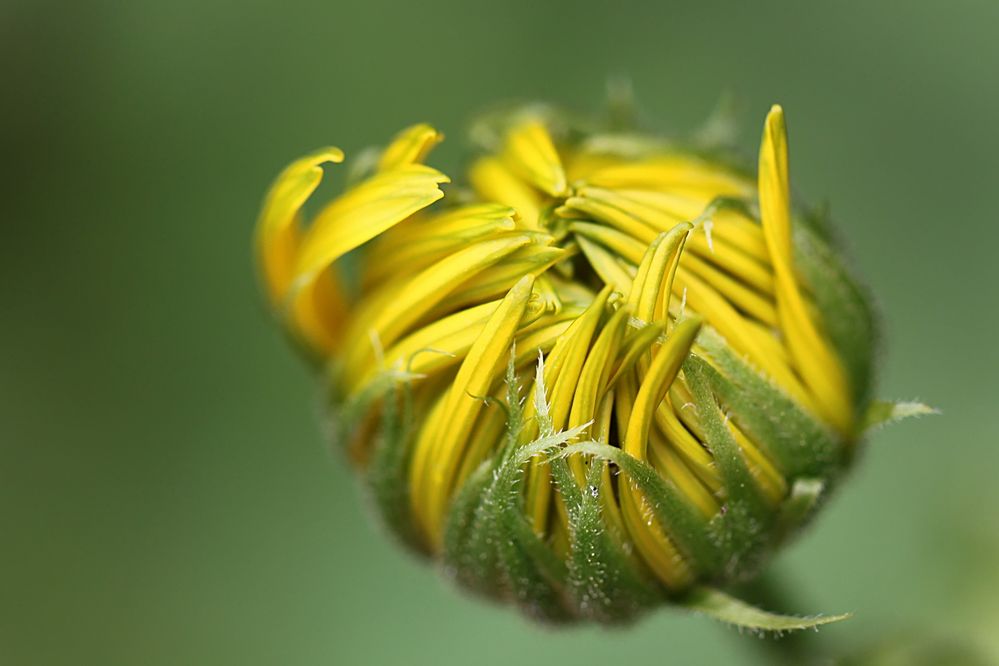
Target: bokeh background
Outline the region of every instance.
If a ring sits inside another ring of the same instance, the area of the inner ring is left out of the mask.
[[[25,665],[635,664],[766,664],[758,640],[700,618],[663,610],[626,631],[538,629],[509,611],[466,598],[391,544],[377,526],[345,464],[324,443],[318,417],[319,391],[259,303],[251,260],[251,231],[265,186],[285,163],[309,149],[332,142],[353,153],[416,121],[430,121],[450,136],[434,163],[446,168],[458,163],[466,120],[493,100],[543,98],[584,110],[599,109],[608,76],[630,76],[649,121],[669,132],[691,131],[726,90],[740,99],[741,144],[752,157],[768,104],[779,101],[789,114],[793,184],[806,201],[827,201],[881,307],[888,338],[880,394],[890,398],[921,398],[944,413],[876,434],[862,464],[813,530],[775,563],[801,601],[795,612],[854,611],[854,619],[823,630],[819,638],[836,650],[852,650],[890,636],[982,634],[999,627],[999,489],[997,222],[999,6],[996,2],[577,2],[422,0],[418,2],[211,0],[49,2],[4,0],[0,4],[0,518],[0,664]]]

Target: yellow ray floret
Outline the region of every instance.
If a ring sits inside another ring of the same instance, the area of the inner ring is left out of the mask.
[[[701,326],[700,319],[687,319],[677,325],[665,344],[659,351],[632,402],[623,444],[625,452],[640,460],[646,460],[649,435],[655,411],[675,378]],[[654,520],[652,511],[642,493],[631,481],[620,486],[622,508],[625,524],[636,546],[648,564],[667,585],[682,586],[690,575],[678,553],[661,526]]]
[[[378,173],[335,200],[319,213],[303,239],[302,246],[295,265],[296,279],[305,279],[328,266],[343,255],[443,197],[439,184],[450,182],[448,177],[434,169],[423,165],[409,164],[392,170]]]
[[[373,338],[382,346],[391,345],[460,285],[462,279],[473,276],[500,261],[505,257],[531,242],[532,238],[524,234],[476,243],[438,262],[401,284],[394,283],[385,289],[383,298],[376,298],[360,308],[348,331],[359,342],[345,352],[344,363],[348,373],[355,373],[375,355],[371,342]]]
[[[490,203],[459,206],[434,215],[412,217],[381,235],[373,246],[365,262],[364,287],[369,289],[377,284],[397,275],[399,266],[405,266],[411,272],[420,270],[476,241],[495,237],[500,234],[513,231],[516,226],[514,222],[515,211],[508,206]]]
[[[541,191],[551,196],[556,197],[565,195],[567,190],[566,176],[560,158],[546,127],[539,120],[528,120],[508,133],[503,158],[512,171]]]
[[[494,201],[511,207],[517,211],[519,222],[527,229],[538,229],[542,200],[540,194],[527,183],[514,174],[502,160],[494,156],[486,156],[477,160],[472,166],[468,175],[470,183],[478,195],[487,201]]]
[[[276,179],[267,195],[257,224],[256,239],[258,261],[268,295],[273,306],[280,309],[293,278],[293,269],[301,238],[299,211],[321,182],[323,175],[322,163],[341,163],[344,158],[343,152],[337,147],[326,147],[297,160],[287,167]]]
[[[775,275],[778,312],[781,326],[797,370],[815,396],[815,409],[842,433],[851,433],[853,426],[853,416],[848,387],[844,371],[832,348],[823,337],[809,314],[799,286],[793,263],[786,128],[781,107],[775,105],[767,116],[760,153],[759,166],[759,191],[762,225]]]
[[[382,153],[378,165],[378,171],[389,171],[406,165],[422,163],[435,145],[442,141],[444,137],[432,127],[426,124],[417,124],[402,131]]]
[[[439,549],[442,532],[445,506],[476,417],[483,406],[483,398],[489,395],[508,357],[512,341],[531,295],[534,280],[533,276],[525,276],[510,291],[476,340],[462,364],[446,398],[439,418],[426,425],[414,455],[412,483],[412,494],[417,517],[432,544]]]

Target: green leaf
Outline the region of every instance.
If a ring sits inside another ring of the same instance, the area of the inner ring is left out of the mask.
[[[694,588],[679,602],[691,610],[702,613],[721,621],[742,628],[754,631],[779,633],[807,629],[815,629],[820,626],[850,618],[850,614],[824,616],[820,615],[803,617],[779,614],[757,608],[716,589],[702,586]]]
[[[870,404],[864,418],[862,428],[865,433],[908,418],[926,415],[939,414],[939,410],[922,403],[911,401],[889,401],[875,400]]]

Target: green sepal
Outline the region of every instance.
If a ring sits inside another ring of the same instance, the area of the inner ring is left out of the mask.
[[[839,437],[809,414],[777,386],[768,381],[733,352],[723,339],[710,327],[704,326],[697,341],[712,363],[707,363],[696,354],[691,354],[685,364],[699,367],[711,389],[740,428],[765,450],[785,478],[812,477],[827,479],[837,476],[846,461],[844,447]]]
[[[725,579],[733,579],[755,573],[762,565],[771,544],[772,527],[775,517],[756,480],[752,475],[716,401],[707,377],[708,364],[696,356],[690,356],[684,365],[684,375],[695,401],[695,409],[707,440],[705,444],[713,456],[714,463],[721,475],[726,495],[721,511],[710,520],[708,531],[724,559],[722,574]]]
[[[448,511],[444,527],[443,556],[444,571],[468,590],[489,597],[501,596],[498,556],[488,533],[497,518],[482,507],[491,499],[498,473],[508,451],[512,449],[523,420],[512,354],[507,372],[506,440],[503,448],[477,468],[457,491]]]
[[[588,468],[585,489],[579,487],[564,457],[550,459],[551,470],[566,507],[569,523],[571,549],[568,565],[568,591],[577,615],[606,624],[627,622],[634,619],[639,613],[661,601],[659,586],[641,573],[624,552],[620,539],[613,536],[602,512],[601,477],[606,464],[602,459],[593,458]]]
[[[685,557],[690,566],[702,574],[710,577],[720,572],[723,562],[715,545],[709,537],[707,530],[708,523],[669,480],[664,479],[651,465],[632,456],[619,448],[593,441],[588,441],[567,446],[559,452],[558,456],[566,456],[578,453],[590,455],[612,462],[621,469],[646,497],[655,516]]]
[[[566,566],[531,529],[525,516],[521,487],[524,465],[533,457],[543,455],[579,435],[585,426],[558,433],[549,433],[524,446],[516,445],[523,419],[512,363],[508,373],[507,432],[504,447],[489,461],[481,466],[462,487],[450,509],[445,527],[444,548],[445,570],[470,590],[490,597],[507,598],[533,618],[548,622],[562,622],[572,618],[562,592],[566,578]]]
[[[589,118],[554,105],[540,102],[527,103],[523,102],[509,102],[494,105],[476,116],[468,126],[467,136],[473,147],[486,153],[501,153],[507,133],[515,126],[528,119],[535,119],[541,121],[558,141],[565,140],[572,143],[598,130],[598,124]]]
[[[384,524],[406,545],[418,552],[426,552],[421,540],[415,529],[409,505],[409,494],[408,467],[411,451],[408,444],[412,425],[412,398],[410,386],[405,382],[396,382],[382,397],[381,424],[375,439],[372,454],[365,475],[367,484]]]
[[[700,127],[693,132],[691,139],[693,145],[697,146],[709,154],[720,151],[730,152],[737,144],[739,100],[730,92],[725,91],[719,98],[714,108]]]
[[[809,478],[801,478],[794,481],[788,496],[781,505],[778,520],[779,533],[778,538],[782,543],[807,523],[824,498],[824,493],[826,485],[821,479]]]
[[[634,131],[639,129],[639,121],[640,109],[634,93],[633,85],[630,77],[617,75],[608,77],[605,82],[605,97],[603,101],[602,118],[604,127],[609,131],[620,132]]]
[[[940,414],[939,410],[923,403],[912,401],[892,401],[874,400],[869,406],[865,414],[862,424],[862,431],[865,433],[905,419],[927,415]]]
[[[829,202],[826,200],[815,206],[809,206],[795,205],[795,212],[794,222],[804,224],[820,240],[838,251],[842,250],[842,243],[836,232],[831,217],[831,208]]]
[[[498,463],[491,472],[489,482],[480,494],[463,542],[459,542],[457,551],[445,552],[445,561],[456,569],[459,580],[471,589],[492,596],[507,596],[534,618],[554,622],[565,619],[566,613],[557,589],[565,581],[565,566],[532,531],[524,514],[523,495],[520,488],[524,465],[536,455],[543,455],[579,434],[581,428],[538,439],[517,449],[514,455],[497,457]]]
[[[872,398],[876,351],[880,341],[878,324],[867,292],[846,268],[840,255],[811,228],[804,224],[795,224],[793,235],[795,264],[809,286],[822,320],[822,328],[836,350],[846,372],[850,385],[854,408],[858,414],[863,412]]]
[[[714,588],[703,586],[698,586],[689,591],[678,603],[693,611],[705,614],[717,620],[751,631],[780,633],[806,629],[815,629],[819,626],[847,619],[852,615],[846,614],[824,616],[820,615],[803,617],[774,613],[760,609]]]
[[[498,557],[504,580],[510,599],[527,615],[533,619],[549,623],[564,623],[573,618],[573,614],[567,607],[560,591],[564,582],[564,566],[532,530],[524,515],[522,506],[512,509],[501,509],[500,529],[496,535]],[[553,578],[559,574],[551,570],[556,562],[562,578]],[[508,498],[510,504],[514,503]]]
[[[398,383],[406,383],[418,377],[402,371],[390,370],[379,373],[360,393],[344,398],[338,394],[337,389],[340,384],[335,375],[331,373],[330,390],[327,400],[327,407],[329,416],[330,438],[334,447],[344,449],[348,446],[352,434],[374,405],[396,389]]]
[[[502,597],[500,568],[495,540],[498,530],[498,515],[496,493],[502,462],[499,454],[481,464],[459,489],[448,511],[444,532],[443,562],[445,571],[468,590],[489,597]]]
[[[501,568],[510,598],[530,617],[552,623],[568,621],[573,615],[566,604],[562,590],[566,587],[567,569],[565,564],[533,530],[526,517],[522,490],[523,468],[535,456],[544,454],[577,436],[582,431],[582,427],[560,433],[549,433],[528,445],[518,448],[514,455],[505,457],[497,471],[494,488],[489,489],[498,502],[498,532],[495,536]]]
[[[498,498],[499,467],[494,459],[487,473],[482,476],[482,486],[474,482],[479,481],[474,475],[463,485],[458,494],[458,499],[450,508],[445,527],[443,560],[446,572],[451,573],[465,588],[488,597],[503,597],[502,577],[496,540],[500,538]]]
[[[457,581],[468,590],[488,596],[495,596],[498,588],[494,585],[497,578],[494,574],[496,570],[495,554],[491,550],[483,548],[478,554],[469,547],[472,528],[476,521],[479,506],[489,486],[495,467],[495,459],[484,461],[465,481],[454,497],[449,509],[444,531],[442,563],[445,575]]]

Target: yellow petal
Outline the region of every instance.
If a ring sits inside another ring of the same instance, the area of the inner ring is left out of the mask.
[[[692,472],[686,461],[682,458],[657,430],[651,429],[650,434],[648,452],[649,461],[663,477],[673,482],[676,487],[701,513],[705,519],[710,518],[718,512],[719,508],[718,502],[698,476]]]
[[[666,534],[653,513],[649,504],[633,482],[626,480],[618,484],[622,521],[641,558],[664,584],[671,589],[681,589],[691,581],[692,573],[675,546]],[[637,391],[634,376],[625,374],[614,390],[615,404],[615,418],[619,440],[624,441],[629,428]]]
[[[629,162],[609,167],[589,176],[588,183],[601,187],[655,189],[674,192],[686,189],[692,192],[700,192],[710,197],[719,196],[750,196],[752,192],[751,182],[730,171],[694,157],[678,154],[651,158],[641,162]]]
[[[749,287],[691,253],[681,261],[681,268],[697,276],[713,288],[741,311],[768,326],[778,326],[776,305],[772,300]]]
[[[574,393],[567,428],[573,428],[593,420],[607,388],[613,366],[625,337],[630,312],[626,307],[622,307],[615,313],[604,327],[589,353],[578,379],[578,384]]]
[[[454,477],[464,456],[467,442],[476,418],[483,406],[482,397],[489,395],[493,385],[498,379],[509,356],[512,342],[531,295],[534,280],[533,276],[525,276],[510,291],[476,340],[462,364],[448,393],[438,427],[428,439],[422,439],[414,457],[413,470],[427,470],[413,481],[413,492],[419,504],[419,516],[433,545],[440,548],[446,503],[453,488]]]
[[[665,321],[646,325],[633,333],[627,338],[624,344],[625,352],[610,378],[608,382],[608,388],[612,387],[619,381],[628,376],[631,370],[645,353],[665,332]],[[630,408],[628,414],[630,415]]]
[[[668,394],[655,412],[654,421],[658,429],[664,436],[669,445],[687,464],[703,484],[713,492],[719,491],[722,486],[720,475],[714,465],[712,456],[678,419],[677,413],[687,407],[688,401],[675,403]]]
[[[275,308],[280,308],[293,278],[293,267],[300,240],[299,214],[302,206],[322,180],[323,170],[320,165],[327,162],[338,163],[343,162],[344,154],[339,148],[327,147],[316,151],[290,164],[278,177],[269,190],[259,217],[256,233],[256,241],[258,262],[270,301]]]
[[[339,293],[340,288],[334,272],[328,270],[336,260],[388,228],[444,196],[438,185],[449,180],[443,174],[422,165],[409,165],[389,172],[377,174],[332,202],[315,219],[302,240],[295,263],[293,281],[286,297],[285,305],[296,333],[319,353],[329,353],[343,333],[343,303],[326,303],[331,290]]]
[[[444,137],[428,124],[417,124],[406,129],[399,133],[382,153],[378,165],[378,171],[389,171],[405,165],[422,163],[433,147],[442,141]]]
[[[479,159],[473,164],[469,172],[469,181],[476,192],[482,199],[510,206],[516,210],[521,224],[528,229],[540,229],[539,222],[541,206],[541,199],[538,193],[511,171],[499,158],[488,156]]]
[[[641,460],[645,460],[649,432],[657,407],[662,401],[687,356],[703,322],[698,318],[689,318],[678,323],[664,345],[660,349],[642,382],[634,402],[623,447],[626,452]]]
[[[647,247],[646,244],[625,233],[609,227],[593,223],[573,221],[569,224],[568,228],[571,232],[579,234],[602,245],[632,263],[638,265],[641,261]]]
[[[308,278],[331,264],[345,254],[434,202],[444,197],[439,184],[450,182],[448,177],[429,167],[413,164],[376,175],[360,184],[334,201],[318,215],[306,234],[296,264],[296,279]]]
[[[852,432],[854,417],[848,385],[843,368],[830,345],[823,337],[810,316],[794,270],[791,231],[789,184],[786,129],[782,109],[775,105],[767,116],[759,158],[759,192],[761,217],[764,235],[775,274],[777,304],[780,323],[797,370],[815,397],[815,405],[820,415],[844,435]]]
[[[382,346],[389,346],[441,302],[465,280],[497,262],[532,240],[530,236],[520,235],[476,243],[438,262],[401,284],[392,284],[383,298],[376,297],[364,304],[351,323],[347,335],[358,342],[345,351],[345,367],[349,373],[354,373],[369,362],[374,353],[372,346],[365,343],[373,333]]]
[[[662,400],[687,356],[701,325],[700,319],[687,319],[678,323],[653,361],[634,398],[624,440],[624,451],[641,460],[646,460],[651,427],[655,411]],[[665,583],[673,586],[685,583],[690,574],[675,548],[656,520],[647,500],[632,481],[621,485],[621,505],[626,525],[640,553],[660,579]]]
[[[577,240],[581,249],[592,267],[604,284],[611,287],[620,294],[627,294],[631,288],[632,278],[616,260],[613,254],[609,252],[596,243],[590,241],[584,237],[579,237]]]
[[[808,409],[815,410],[812,398],[792,369],[785,364],[780,356],[772,352],[772,335],[761,331],[754,321],[741,314],[732,304],[700,278],[681,267],[677,274],[673,289],[674,295],[685,295],[688,308],[704,317],[705,321],[721,335],[731,347],[791,397]]]
[[[657,231],[666,231],[680,222],[691,221],[698,218],[715,197],[711,195],[690,197],[678,195],[672,192],[659,192],[644,190],[612,189],[587,186],[577,190],[576,196],[601,202],[625,213]]]
[[[638,218],[631,214],[593,197],[573,196],[567,199],[564,205],[554,211],[561,217],[572,219],[588,216],[605,223],[641,242],[646,244],[650,242],[666,228],[654,226],[654,222]]]
[[[557,343],[545,361],[544,385],[550,388],[547,396],[550,421],[556,432],[562,430],[568,417],[582,367],[588,352],[592,338],[603,315],[611,292],[610,288],[604,288],[584,313],[577,318]],[[526,510],[537,533],[543,533],[547,519],[551,493],[550,469],[540,456],[532,459],[527,476]],[[525,428],[521,437],[522,441],[530,441],[538,431],[535,423]],[[529,420],[536,415],[532,401],[525,411],[525,418]]]
[[[364,288],[368,289],[394,275],[399,275],[401,265],[405,266],[407,272],[418,271],[478,240],[493,238],[515,229],[514,217],[515,211],[508,206],[490,203],[462,206],[430,217],[413,217],[382,234],[366,256],[365,265]]]
[[[704,233],[694,233],[688,239],[687,244],[688,254],[684,257],[689,257],[693,254],[701,259],[718,267],[752,288],[769,297],[773,297],[774,287],[774,279],[768,256],[765,263],[756,259],[742,249],[743,247],[732,244],[712,230],[712,239],[710,243]]]
[[[683,248],[686,236],[691,228],[689,223],[675,225],[671,231],[659,235],[648,247],[639,265],[637,274],[628,297],[628,301],[633,310],[635,317],[644,322],[652,322],[665,319],[668,310],[669,296],[674,277]]]
[[[447,300],[446,306],[451,308],[473,303],[502,294],[511,288],[522,276],[529,274],[537,277],[556,263],[572,256],[572,252],[558,247],[551,247],[532,243],[521,248],[507,256],[504,259],[462,283]]]
[[[539,120],[528,120],[512,129],[507,136],[502,158],[516,174],[543,192],[554,197],[564,196],[567,192],[566,176],[560,158],[546,127]]]
[[[407,373],[420,375],[439,370],[461,362],[476,337],[501,302],[497,300],[463,310],[422,327],[399,341],[386,350],[381,368],[373,364],[368,366],[363,377],[345,376],[344,381],[352,394],[357,394],[376,377],[379,372],[391,368],[397,368]]]

